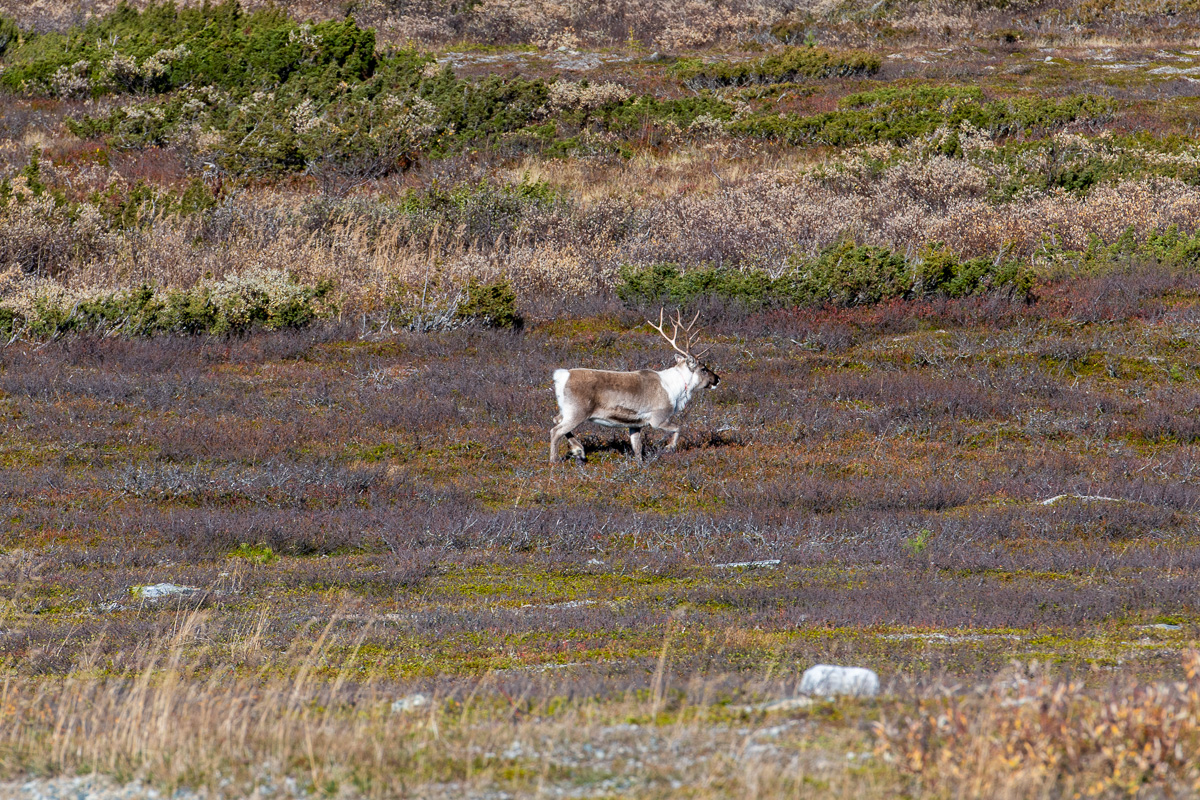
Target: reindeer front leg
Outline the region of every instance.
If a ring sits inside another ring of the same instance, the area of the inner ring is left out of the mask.
[[[672,435],[668,443],[664,449],[668,452],[674,452],[677,448],[678,441],[680,434],[680,430],[679,426],[673,425],[663,425],[658,429],[671,432]]]
[[[669,414],[662,417],[655,417],[651,419],[650,424],[654,429],[669,432],[673,435],[664,449],[669,452],[676,449],[680,432],[679,426],[672,423]]]

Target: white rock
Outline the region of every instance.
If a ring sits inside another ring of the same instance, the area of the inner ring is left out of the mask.
[[[781,563],[781,559],[779,559],[737,562],[733,562],[714,564],[714,568],[743,568],[747,569],[764,568],[772,568],[776,567]]]
[[[130,591],[135,598],[153,601],[166,597],[174,595],[189,594],[198,591],[197,587],[175,585],[171,583],[160,583],[158,584],[132,587]]]
[[[801,679],[800,692],[807,694],[816,694],[829,696],[846,695],[869,697],[877,695],[879,691],[879,680],[875,672],[865,668],[819,664],[808,669]]]
[[[391,705],[391,711],[394,713],[406,713],[419,710],[429,705],[431,701],[430,697],[422,693],[415,693],[395,700]]]
[[[1125,501],[1121,498],[1093,495],[1067,494],[1061,494],[1038,502],[1042,505],[1047,506],[1053,505],[1063,500],[1072,499],[1087,502],[1115,502],[1120,503]]]

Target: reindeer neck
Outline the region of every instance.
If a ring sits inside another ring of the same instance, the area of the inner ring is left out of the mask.
[[[667,393],[676,413],[682,412],[686,406],[696,386],[697,380],[693,371],[681,363],[664,370],[658,371],[664,389]]]

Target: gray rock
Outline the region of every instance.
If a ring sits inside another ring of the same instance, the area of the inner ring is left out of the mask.
[[[134,598],[150,601],[154,601],[175,595],[187,595],[200,590],[196,587],[176,585],[171,583],[161,583],[157,584],[132,587],[130,591]]]
[[[874,671],[864,668],[819,664],[808,669],[803,675],[800,686],[800,693],[830,696],[846,695],[864,697],[873,697],[879,693],[879,679]]]
[[[421,693],[416,693],[399,698],[391,703],[391,711],[394,713],[408,713],[418,711],[426,707],[430,704],[431,700],[429,696]]]

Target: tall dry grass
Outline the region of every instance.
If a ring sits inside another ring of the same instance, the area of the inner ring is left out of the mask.
[[[95,657],[82,656],[62,678],[29,678],[7,665],[0,689],[0,775],[96,772],[167,788],[202,787],[216,797],[244,796],[267,787],[342,796],[384,797],[482,794],[503,789],[521,796],[568,790],[652,797],[887,796],[1048,796],[1187,795],[1200,781],[1194,756],[1200,743],[1200,662],[1194,652],[1183,655],[1184,681],[1140,686],[1131,674],[1120,674],[1102,688],[1017,670],[980,688],[890,686],[895,693],[876,701],[805,701],[784,705],[732,705],[706,688],[703,675],[675,687],[670,668],[671,635],[668,631],[649,691],[608,696],[561,696],[546,673],[527,680],[516,694],[493,673],[469,682],[454,696],[416,697],[372,670],[370,653],[361,649],[372,620],[361,620],[358,634],[334,631],[338,615],[294,640],[288,655],[254,661],[211,656],[232,646],[244,657],[263,645],[252,628],[241,642],[219,644],[206,639],[205,611],[184,611],[173,633],[146,642],[132,668],[114,675]]]
[[[650,691],[611,698],[558,696],[552,675],[528,680],[524,691],[514,694],[491,673],[467,684],[456,697],[416,697],[373,672],[369,653],[359,651],[370,620],[363,621],[357,638],[333,634],[336,615],[310,639],[299,635],[285,658],[268,658],[260,670],[201,665],[237,662],[236,658],[211,659],[219,645],[205,642],[205,612],[181,613],[174,634],[145,643],[135,668],[111,675],[98,660],[82,657],[63,678],[30,678],[7,666],[0,690],[0,775],[97,772],[169,788],[202,787],[217,797],[245,796],[264,786],[343,796],[390,797],[467,796],[501,788],[525,796],[557,787],[620,790],[630,796],[752,797],[793,792],[813,796],[806,783],[847,795],[882,789],[889,780],[856,775],[845,767],[845,751],[867,749],[862,729],[850,728],[829,731],[833,752],[796,753],[793,740],[806,726],[725,709],[710,696],[696,704],[683,703],[668,671],[669,636]],[[262,645],[253,630],[235,645],[243,657]],[[410,701],[406,709],[392,706],[401,696]],[[690,693],[704,696],[703,687],[691,686]],[[781,735],[789,743],[779,748],[773,744]]]

